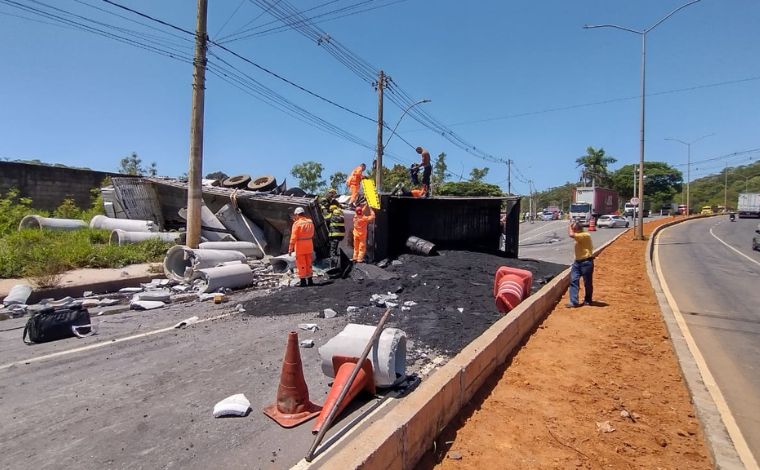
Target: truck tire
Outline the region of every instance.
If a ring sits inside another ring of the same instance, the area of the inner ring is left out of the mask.
[[[277,184],[275,177],[270,175],[266,175],[257,177],[249,182],[248,183],[248,189],[252,191],[266,191],[276,188]]]
[[[243,175],[238,175],[227,178],[222,181],[222,186],[229,188],[244,188],[248,185],[251,178],[249,175],[241,174]]]
[[[305,191],[300,188],[296,187],[292,188],[290,188],[286,190],[281,195],[288,196],[300,197],[304,197],[307,195]]]

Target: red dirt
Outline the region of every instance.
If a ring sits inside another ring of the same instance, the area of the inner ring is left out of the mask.
[[[427,455],[418,467],[450,469],[551,468],[671,468],[708,469],[711,465],[704,438],[645,269],[645,242],[633,240],[631,230],[606,249],[597,259],[595,267],[595,300],[607,305],[566,309],[567,294],[506,366],[495,373],[437,440],[436,451]],[[647,234],[665,219],[644,225]],[[599,430],[608,422],[615,431],[605,432]],[[625,409],[634,419],[621,416]]]

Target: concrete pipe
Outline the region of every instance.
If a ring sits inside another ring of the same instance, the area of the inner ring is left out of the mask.
[[[168,250],[163,264],[165,275],[170,279],[180,282],[190,282],[195,271],[206,268],[212,268],[229,261],[238,261],[245,264],[246,259],[245,255],[239,252],[231,250],[217,250],[199,249],[195,250],[183,245],[177,245],[172,247]]]
[[[436,250],[435,244],[415,236],[410,236],[406,242],[406,247],[409,248],[412,253],[421,254],[426,256],[435,254]]]
[[[87,226],[86,222],[76,219],[62,219],[42,217],[37,215],[28,215],[22,219],[19,225],[19,230],[30,228],[35,229],[64,230],[75,230],[88,227]]]
[[[199,269],[195,275],[196,278],[201,279],[198,290],[199,293],[210,293],[215,292],[223,288],[235,289],[249,286],[253,283],[254,277],[253,272],[247,264],[241,264],[237,263],[218,267]]]
[[[159,239],[165,242],[170,242],[177,243],[180,236],[180,232],[131,232],[120,229],[116,229],[111,232],[109,240],[110,245],[124,245],[137,243],[151,239]]]
[[[145,220],[120,219],[107,217],[102,215],[95,215],[90,222],[90,228],[97,229],[103,229],[112,230],[119,229],[130,232],[158,232],[158,226],[153,221]]]
[[[406,332],[396,328],[386,328],[381,334],[377,344],[370,352],[368,358],[372,361],[375,384],[379,387],[389,387],[405,377],[406,357]],[[318,350],[320,356],[322,371],[329,377],[335,377],[335,373],[332,363],[332,357],[336,355],[352,357],[359,357],[375,331],[375,327],[370,325],[348,324],[344,329]]]
[[[264,255],[256,244],[252,242],[203,242],[197,246],[202,250],[234,250],[242,253],[249,258],[260,259],[264,257]]]
[[[271,265],[272,265],[274,273],[284,273],[290,270],[295,268],[295,256],[287,254],[274,257],[269,259]]]
[[[215,215],[220,222],[231,232],[234,237],[241,241],[254,242],[261,246],[262,251],[267,249],[267,241],[264,231],[257,225],[230,204],[225,204],[222,208],[217,211]]]

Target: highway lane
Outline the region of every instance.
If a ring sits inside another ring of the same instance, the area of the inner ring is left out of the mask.
[[[756,460],[760,460],[760,282],[760,252],[752,251],[751,242],[758,219],[739,219],[733,224],[725,217],[711,217],[683,223],[664,230],[658,238],[657,247],[662,276],[684,318],[689,331],[702,354],[710,372],[714,377],[739,428]]]

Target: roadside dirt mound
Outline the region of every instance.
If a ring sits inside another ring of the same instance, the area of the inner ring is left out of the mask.
[[[628,231],[597,258],[594,277],[595,299],[600,305],[566,310],[567,294],[506,366],[496,373],[438,439],[435,452],[427,455],[418,467],[450,469],[553,468],[712,468],[703,437],[645,269],[645,242],[632,240],[632,231]],[[644,229],[649,232],[664,220],[647,224]]]
[[[399,264],[390,266],[384,270],[375,266],[358,266],[351,278],[333,281],[319,286],[304,288],[297,287],[285,288],[264,297],[253,299],[245,304],[246,310],[257,316],[280,315],[321,311],[329,307],[344,316],[349,306],[359,308],[353,313],[348,314],[350,323],[376,324],[385,310],[370,301],[372,294],[396,294],[398,298],[391,301],[399,304],[392,313],[387,326],[401,328],[416,345],[414,349],[432,351],[440,355],[453,356],[502,316],[495,309],[493,294],[493,276],[499,266],[511,266],[529,270],[534,274],[533,292],[540,289],[543,284],[564,270],[566,266],[532,260],[509,259],[489,254],[464,251],[444,251],[438,256],[427,257],[408,254],[398,257]],[[417,303],[404,312],[400,308],[406,300]],[[410,350],[409,365],[418,358]]]

